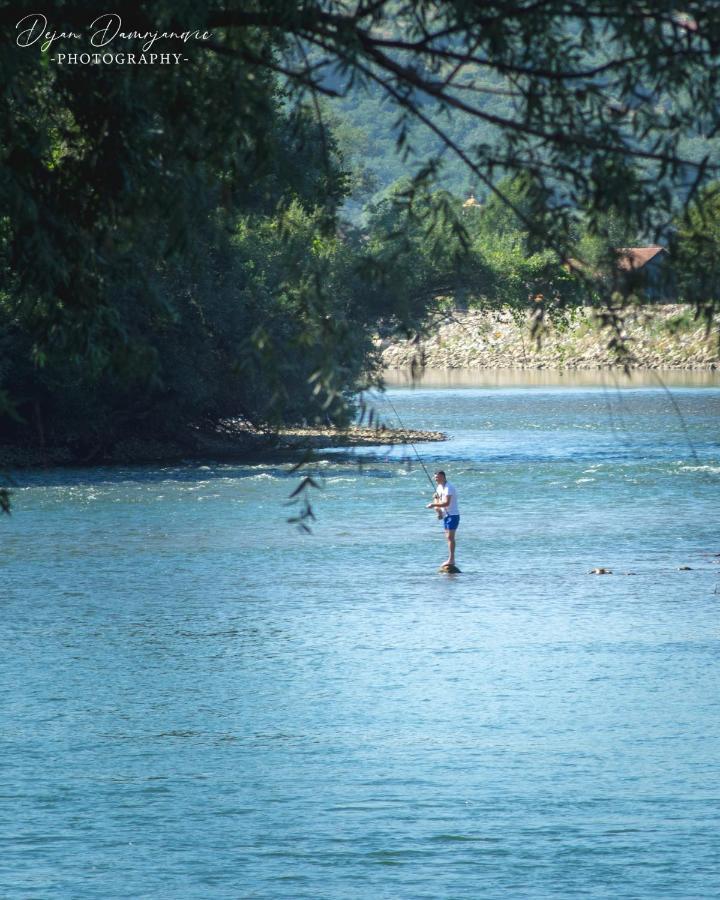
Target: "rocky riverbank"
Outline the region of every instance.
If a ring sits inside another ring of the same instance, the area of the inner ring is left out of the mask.
[[[287,449],[318,449],[328,447],[352,447],[381,445],[386,446],[425,442],[437,442],[447,440],[447,435],[438,431],[396,429],[383,426],[367,428],[353,426],[343,430],[331,428],[306,428],[284,429],[279,435],[281,447]]]
[[[600,327],[593,310],[580,308],[569,313],[564,323],[550,324],[539,348],[531,333],[529,315],[514,316],[508,311],[453,311],[438,319],[438,326],[424,339],[393,343],[378,341],[385,369],[407,369],[414,363],[433,369],[596,369],[614,366],[618,362],[607,345],[611,335]],[[690,308],[678,305],[647,307],[628,314],[626,331],[636,368],[713,370],[720,367],[719,319],[708,336],[704,324],[695,321]]]

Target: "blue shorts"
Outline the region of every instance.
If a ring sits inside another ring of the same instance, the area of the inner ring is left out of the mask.
[[[445,530],[456,530],[459,524],[460,519],[460,515],[446,515],[443,519],[443,523]]]

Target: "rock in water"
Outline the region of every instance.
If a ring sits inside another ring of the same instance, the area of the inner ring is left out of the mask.
[[[587,574],[600,575],[609,575],[613,574],[611,570],[603,567],[597,567],[593,569]]]
[[[461,571],[457,566],[453,565],[446,564],[441,566],[438,572],[446,574],[459,574]]]

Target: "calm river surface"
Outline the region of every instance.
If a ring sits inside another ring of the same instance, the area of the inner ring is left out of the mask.
[[[449,442],[417,446],[430,472],[442,465],[460,494],[459,577],[436,573],[446,554],[442,530],[424,506],[432,492],[422,468],[399,452],[326,453],[308,469],[322,484],[313,499],[317,519],[309,536],[287,524],[286,498],[299,481],[287,463],[57,470],[20,475],[13,518],[0,522],[1,735],[0,896],[7,898],[256,898],[378,900],[382,898],[708,898],[720,896],[720,452],[720,383],[687,379],[670,394],[656,384],[488,383],[393,387],[388,395],[406,426],[447,431]],[[389,404],[378,398],[378,412],[393,425]],[[595,566],[610,568],[613,576],[589,576]]]

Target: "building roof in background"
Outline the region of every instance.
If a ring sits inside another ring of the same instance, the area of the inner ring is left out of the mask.
[[[618,256],[618,266],[621,270],[634,271],[642,268],[660,253],[666,252],[664,247],[656,246],[632,248],[617,248],[616,252]]]

